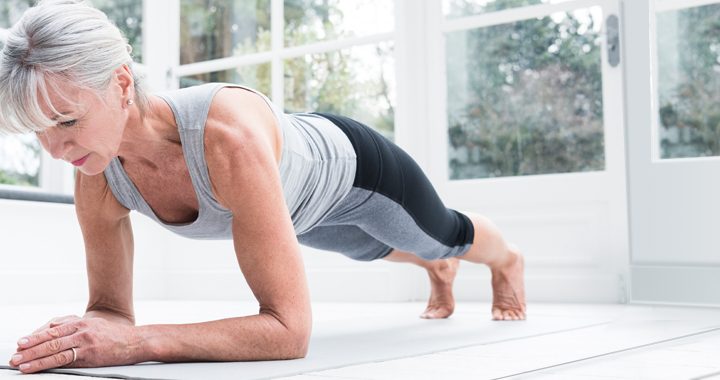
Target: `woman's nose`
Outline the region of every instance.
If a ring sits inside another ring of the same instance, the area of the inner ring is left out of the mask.
[[[63,159],[71,147],[70,143],[58,133],[51,128],[37,135],[44,149],[55,159]]]

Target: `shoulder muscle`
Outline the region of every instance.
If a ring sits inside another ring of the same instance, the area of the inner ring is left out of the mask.
[[[129,210],[120,204],[110,189],[104,174],[89,176],[78,171],[76,175],[75,184],[75,203],[76,211],[81,222],[98,218],[109,220],[117,220],[129,215]]]

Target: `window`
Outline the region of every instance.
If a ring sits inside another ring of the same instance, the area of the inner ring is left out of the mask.
[[[386,137],[393,139],[395,86],[393,80],[394,62],[392,54],[393,46],[390,42],[380,44],[359,46],[332,52],[313,54],[285,61],[285,106],[287,110],[298,111],[315,110],[342,115],[361,120],[372,126]]]
[[[132,54],[135,62],[142,62],[142,34],[143,16],[142,12],[143,4],[143,0],[91,0],[92,5],[105,13],[112,22],[120,29],[128,40],[133,49]]]
[[[599,6],[514,22],[446,32],[447,101],[449,144],[449,179],[466,179],[605,170],[602,82],[601,38],[602,10]],[[500,7],[517,1],[498,1],[486,4]]]
[[[73,167],[51,159],[47,154],[43,152],[39,143],[34,135],[11,135],[9,136],[0,136],[0,185],[8,185],[24,187],[39,188],[49,192],[70,192],[72,188],[72,181]],[[133,48],[133,55],[136,61],[142,61],[142,0],[91,0],[94,6],[106,13],[109,19],[117,25],[128,39],[130,44]],[[35,4],[37,0],[6,0],[0,3],[0,50],[4,45],[4,39],[9,28],[13,26],[27,9]]]
[[[39,187],[40,165],[41,156],[39,144],[33,135],[19,136],[0,136],[0,185],[10,185]],[[11,0],[0,3],[0,28],[3,32],[0,36],[0,50],[5,46],[6,30],[10,28],[34,2],[34,0]]]
[[[656,16],[657,49],[658,133],[660,157],[664,159],[673,158],[720,156],[720,85],[720,3],[684,9],[674,9],[658,12]]]
[[[271,91],[271,65],[267,63],[256,65],[247,65],[239,67],[235,69],[214,72],[194,75],[180,78],[180,87],[183,88],[213,82],[221,82],[242,84],[257,90],[268,95]]]
[[[180,0],[180,19],[181,41],[180,52],[180,72],[191,66],[193,75],[182,75],[179,79],[180,88],[208,82],[227,82],[240,84],[256,89],[269,96],[288,112],[303,112],[314,111],[338,113],[355,118],[375,128],[392,139],[394,130],[395,84],[393,50],[394,17],[392,12],[393,2],[385,0],[362,0],[350,2],[335,0],[247,0],[240,1],[215,0]],[[272,14],[272,9],[279,9],[282,4],[282,15]],[[205,71],[196,69],[205,66],[209,68]]]
[[[180,64],[186,64],[270,50],[270,0],[181,0],[181,45]],[[228,77],[210,77],[219,79],[224,78],[234,78],[230,73]]]
[[[312,0],[285,0],[284,4],[285,20],[285,29],[284,40],[286,46],[300,46],[308,43],[350,37],[356,37],[382,33],[392,32],[393,26],[393,1],[385,0],[322,1]]]
[[[7,29],[11,27],[15,22],[17,22],[24,12],[26,10],[34,4],[37,0],[4,0],[0,5],[0,28]]]

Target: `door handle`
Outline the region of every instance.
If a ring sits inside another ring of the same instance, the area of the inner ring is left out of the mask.
[[[608,59],[609,63],[612,67],[616,67],[620,62],[620,51],[619,28],[619,20],[617,16],[613,14],[607,17],[606,24],[607,47],[608,51]]]

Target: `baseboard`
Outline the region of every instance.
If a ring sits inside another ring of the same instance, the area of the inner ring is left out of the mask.
[[[308,268],[307,275],[312,300],[316,302],[391,302],[426,301],[430,290],[429,282],[424,271],[407,266],[408,272],[399,273],[394,268]],[[618,275],[582,271],[576,267],[526,273],[526,284],[528,302],[572,302],[595,303],[622,303],[626,302],[623,284]],[[252,300],[252,294],[238,271],[216,272],[183,272],[165,273],[167,288],[166,299]],[[492,298],[489,271],[484,268],[467,268],[457,276],[454,288],[456,300],[460,302],[489,302]]]
[[[330,267],[308,268],[307,277],[312,299],[316,302],[391,302],[426,301],[429,295],[430,286],[426,273],[422,269],[411,266],[389,265],[370,267]],[[135,273],[134,296],[136,300],[151,299],[178,300],[183,299],[216,300],[255,300],[239,269],[223,271],[144,271]],[[586,271],[576,268],[563,268],[551,270],[532,270],[527,272],[525,281],[528,302],[582,302],[611,303],[623,302],[622,285],[617,276]],[[0,272],[0,286],[7,290],[0,301],[0,305],[66,302],[87,302],[86,273],[78,271],[56,272]],[[461,269],[454,286],[456,301],[479,301],[486,302],[491,300],[490,274],[486,267],[466,267]],[[713,289],[717,289],[720,284],[716,281]]]
[[[660,265],[631,265],[631,272],[632,285],[631,290],[631,301],[639,303],[654,303],[703,306],[720,306],[720,266],[682,266]]]

